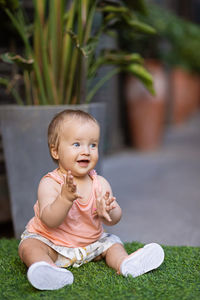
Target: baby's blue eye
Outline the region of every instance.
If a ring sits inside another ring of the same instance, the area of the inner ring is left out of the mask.
[[[95,145],[94,143],[90,145],[91,148],[95,148],[96,147],[96,143]]]
[[[78,147],[80,146],[80,143],[77,142],[73,144],[73,146]]]

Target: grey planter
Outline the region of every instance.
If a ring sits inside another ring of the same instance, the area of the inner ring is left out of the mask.
[[[47,144],[47,132],[48,124],[55,114],[67,108],[76,109],[80,109],[88,112],[94,116],[99,121],[101,128],[100,155],[100,161],[101,162],[103,154],[104,125],[105,105],[101,103],[93,103],[88,105],[39,106],[16,106],[14,105],[0,106],[0,122],[2,137],[4,154],[6,166],[7,175],[11,204],[12,219],[16,238],[19,238],[24,229],[26,224],[33,215],[33,206],[37,199],[37,190],[38,184],[42,176],[56,167],[50,156]],[[101,173],[100,163],[97,163],[97,172]]]

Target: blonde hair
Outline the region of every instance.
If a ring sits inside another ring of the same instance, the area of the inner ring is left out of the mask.
[[[52,157],[51,151],[51,147],[53,146],[57,149],[58,149],[59,143],[61,126],[63,122],[64,121],[69,120],[75,118],[84,121],[88,122],[88,121],[96,123],[99,127],[99,124],[95,118],[88,113],[80,110],[77,110],[67,109],[55,115],[51,122],[50,123],[48,129],[48,145],[51,157],[56,162],[58,161]]]

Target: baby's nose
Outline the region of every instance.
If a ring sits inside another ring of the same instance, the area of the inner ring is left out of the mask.
[[[87,155],[91,154],[90,153],[90,150],[88,146],[85,146],[83,150],[83,153]]]

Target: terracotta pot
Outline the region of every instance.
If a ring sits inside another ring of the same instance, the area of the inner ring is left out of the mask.
[[[200,97],[200,79],[199,75],[193,74],[192,73],[189,75],[190,79],[190,105],[188,114],[189,116],[194,113],[199,109]]]
[[[173,100],[172,107],[172,122],[176,124],[178,124],[182,123],[188,119],[194,111],[195,112],[198,108],[199,99],[200,95],[199,80],[199,76],[195,75],[184,70],[180,68],[177,68],[171,71],[170,79],[171,87],[172,102]]]
[[[146,65],[148,69],[152,74],[154,79],[154,87],[156,92],[156,96],[152,96],[139,80],[132,76],[128,76],[126,82],[126,89],[127,111],[130,133],[130,140],[133,146],[140,150],[152,150],[156,148],[160,145],[162,137],[163,130],[165,118],[166,92],[167,82],[165,74],[163,68],[159,62],[151,61],[147,61]]]

